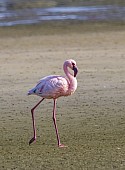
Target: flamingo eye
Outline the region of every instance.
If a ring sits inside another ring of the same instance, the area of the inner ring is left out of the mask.
[[[72,62],[72,69],[74,70],[75,67],[75,63]]]

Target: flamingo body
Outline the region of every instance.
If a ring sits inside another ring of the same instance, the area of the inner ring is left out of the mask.
[[[28,94],[30,95],[32,94],[37,95],[44,98],[49,99],[53,98],[53,99],[57,98],[61,96],[66,96],[70,94],[69,89],[70,84],[68,80],[64,77],[57,75],[53,75],[45,77],[44,78],[40,80],[36,86],[32,89],[30,90]]]
[[[29,89],[28,95],[37,95],[43,98],[31,109],[33,125],[34,136],[33,137],[30,141],[29,144],[30,144],[36,140],[36,130],[34,116],[34,111],[37,106],[45,99],[52,99],[54,100],[53,115],[53,120],[56,132],[58,144],[59,147],[63,147],[65,146],[61,144],[58,132],[58,130],[56,122],[56,104],[57,98],[61,97],[62,96],[66,96],[70,95],[75,92],[75,91],[77,87],[77,82],[76,77],[78,70],[76,66],[76,62],[74,60],[70,59],[71,60],[66,60],[64,63],[63,68],[66,75],[66,77],[65,77],[58,75],[51,75],[43,78],[39,81],[35,87],[30,90]],[[69,68],[74,71],[74,75],[69,72],[68,68]]]

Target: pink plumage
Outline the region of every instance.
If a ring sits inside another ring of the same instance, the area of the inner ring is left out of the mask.
[[[65,94],[66,96],[69,88],[69,81],[65,78],[61,76],[55,76],[51,75],[53,76],[48,76],[40,80],[41,81],[37,84],[35,88],[31,89],[31,91],[29,91],[29,94],[33,94],[49,99],[53,98],[57,98],[63,95],[65,96]]]
[[[56,122],[56,104],[57,98],[61,97],[62,96],[66,96],[70,95],[75,92],[75,91],[77,87],[77,81],[76,76],[78,71],[75,61],[71,59],[67,60],[66,60],[63,65],[63,68],[66,75],[66,77],[65,77],[58,75],[51,75],[43,78],[39,81],[35,87],[28,92],[28,95],[34,94],[39,96],[43,98],[31,109],[33,125],[34,136],[33,137],[29,142],[29,144],[30,144],[35,141],[36,141],[36,130],[34,116],[34,111],[37,106],[45,99],[52,99],[54,100],[53,115],[53,119],[56,132],[58,144],[59,147],[65,147],[63,146],[65,145],[61,144],[58,132],[58,130]],[[68,68],[69,68],[74,71],[74,75],[69,72]]]

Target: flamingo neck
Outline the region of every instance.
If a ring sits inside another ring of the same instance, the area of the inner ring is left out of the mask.
[[[69,72],[68,67],[65,63],[63,67],[63,68],[66,75],[70,83],[69,89],[69,93],[74,93],[75,89],[76,91],[77,86],[77,82],[76,77],[75,77]]]

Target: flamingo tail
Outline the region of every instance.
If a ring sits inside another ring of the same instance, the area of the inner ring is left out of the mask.
[[[27,94],[28,95],[30,95],[35,94],[36,90],[36,88],[32,88],[34,89],[29,90]]]

